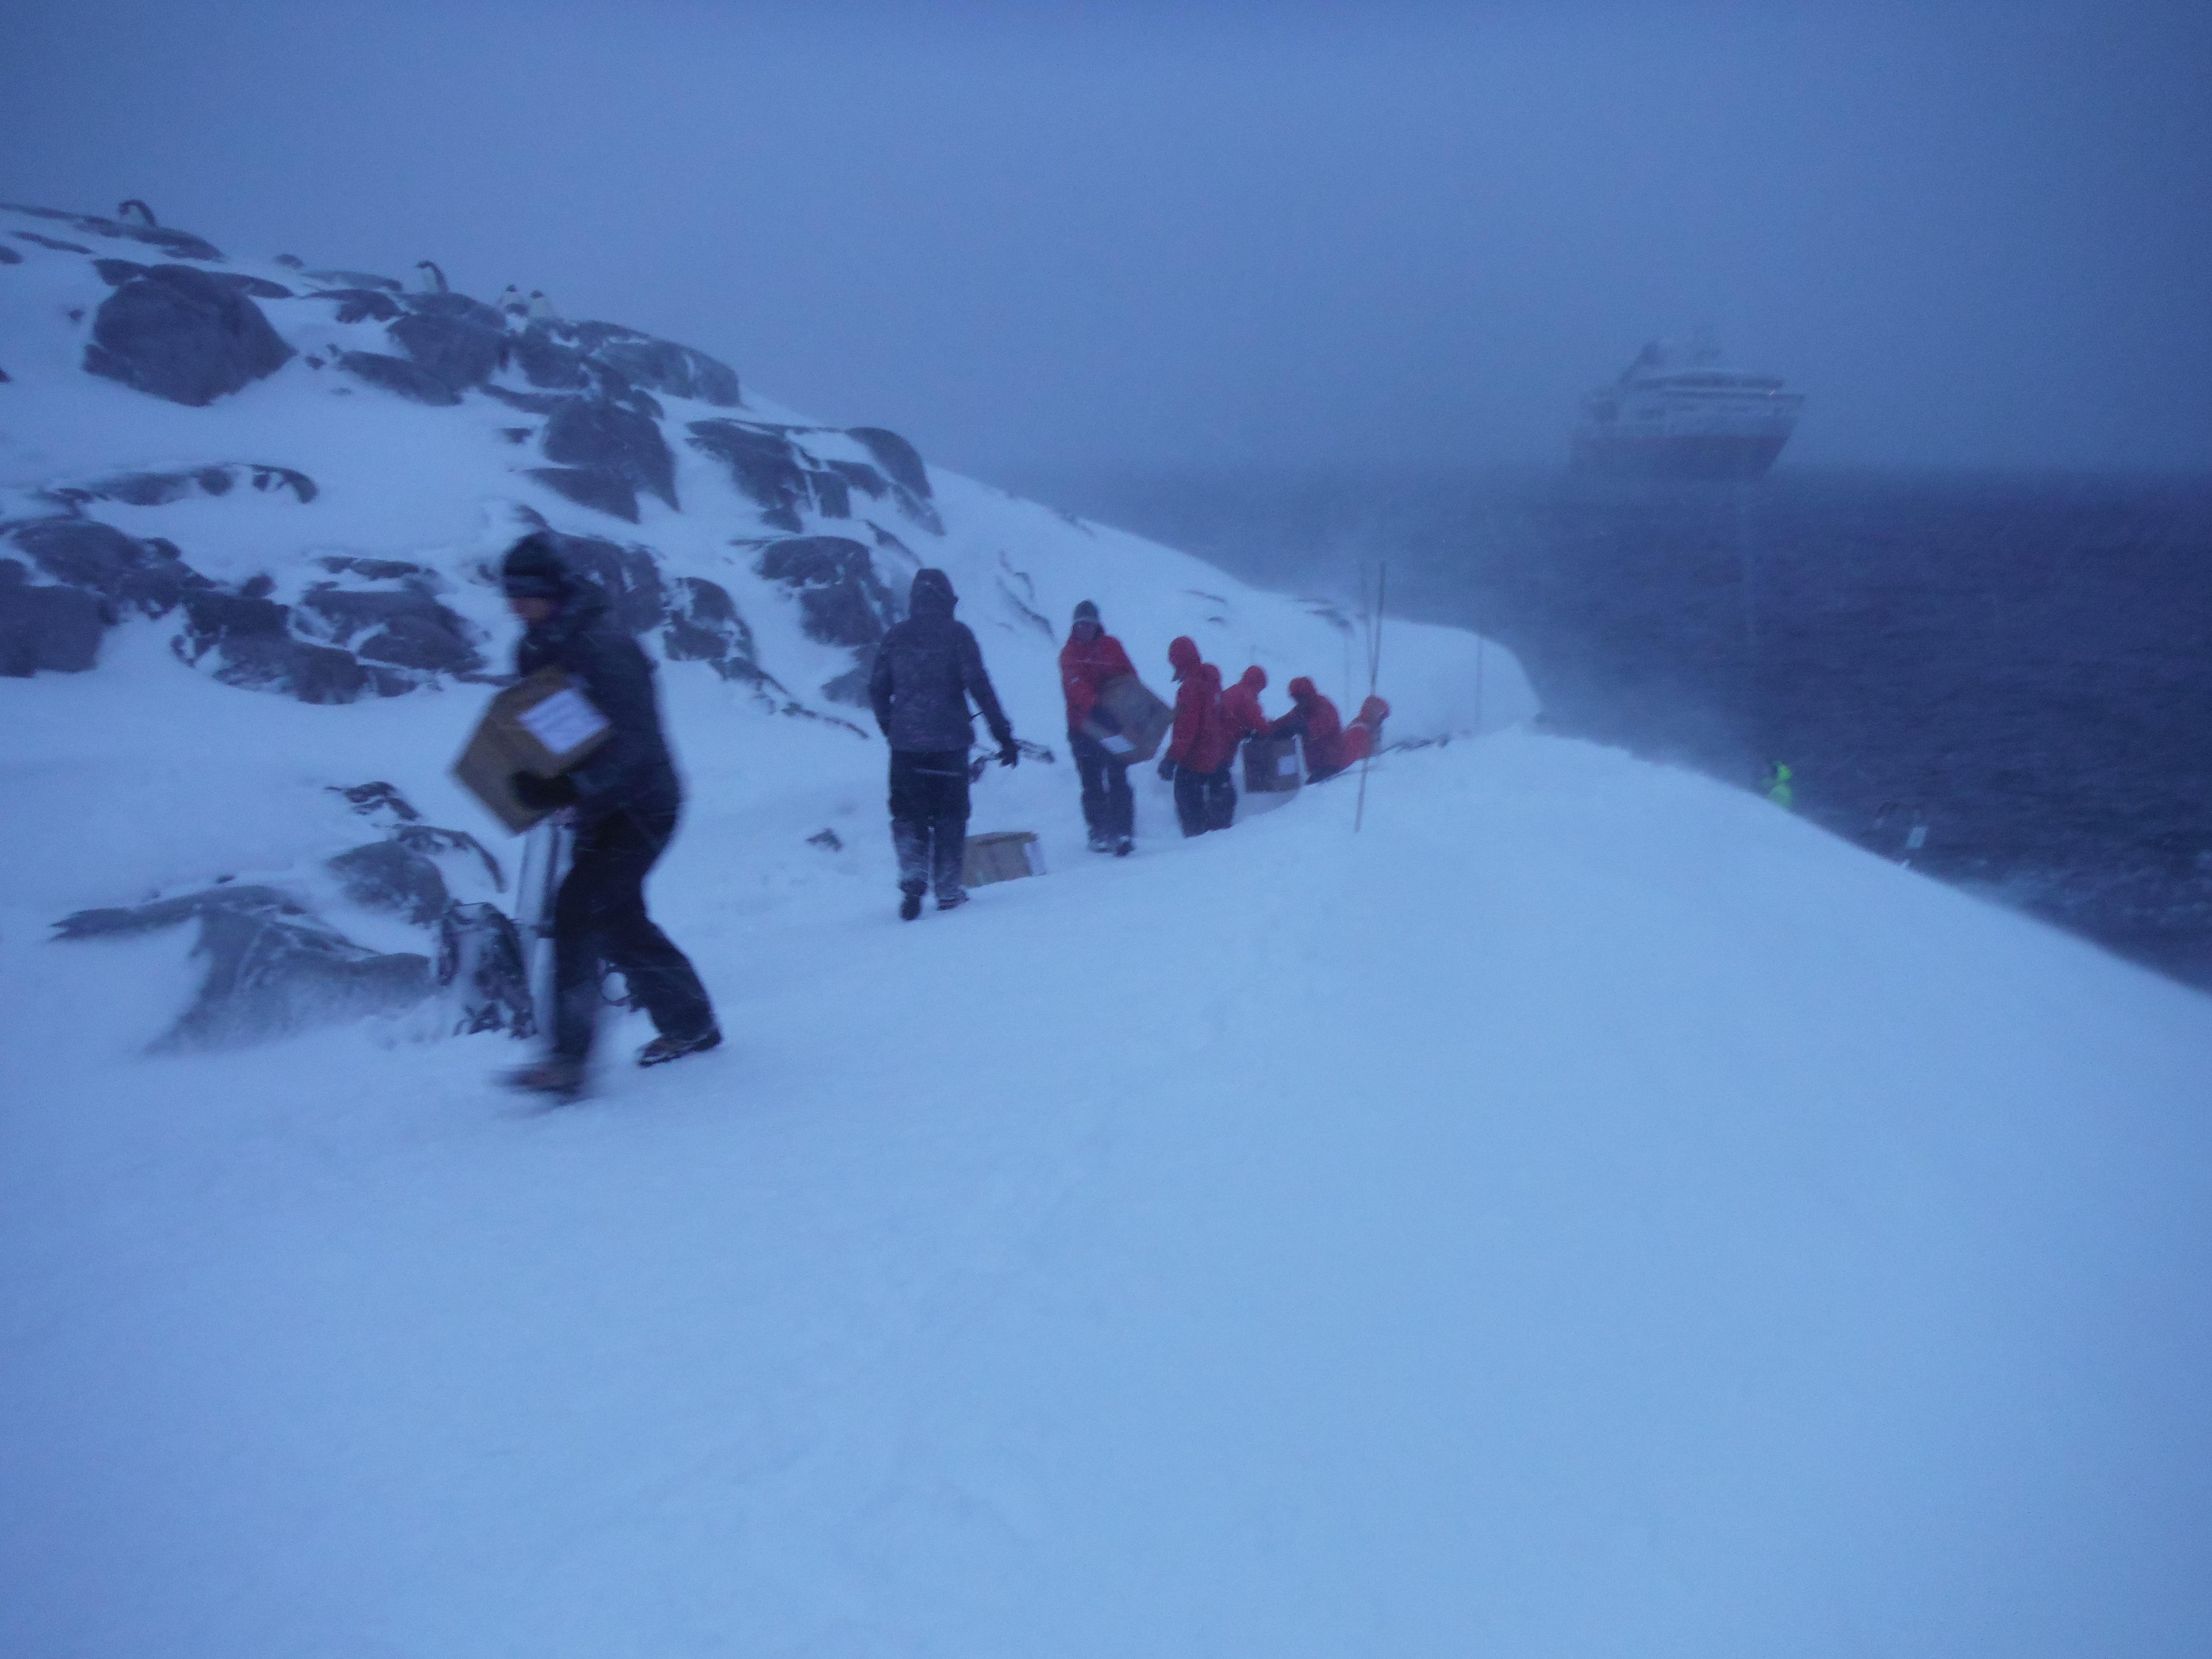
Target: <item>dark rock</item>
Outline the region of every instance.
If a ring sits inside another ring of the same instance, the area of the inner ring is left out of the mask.
[[[28,585],[25,567],[14,560],[0,560],[0,677],[28,678],[40,671],[78,672],[94,666],[101,637],[112,614],[97,595],[71,586]]]
[[[0,204],[0,208],[29,216],[69,224],[84,232],[108,237],[132,240],[162,249],[178,258],[220,262],[223,256],[212,245],[189,233],[152,225],[123,222],[106,217],[13,204]]]
[[[511,340],[512,360],[533,386],[558,389],[581,389],[591,384],[585,352],[556,337],[554,325],[536,321]]]
[[[251,299],[210,273],[185,265],[154,266],[147,276],[125,281],[99,308],[83,362],[84,369],[184,405],[200,407],[272,373],[294,355]]]
[[[520,445],[529,441],[534,434],[536,428],[526,426],[516,427],[507,427],[500,428],[502,436],[511,444]]]
[[[504,876],[498,859],[471,834],[417,823],[405,823],[394,830],[394,838],[404,847],[422,856],[433,859],[449,854],[471,856],[479,861],[495,890],[505,891]]]
[[[866,447],[878,467],[892,480],[922,500],[931,500],[933,493],[924,462],[914,447],[899,434],[883,428],[857,428],[848,429],[848,434]]]
[[[635,523],[639,521],[640,515],[635,489],[627,479],[600,468],[540,467],[524,470],[526,475],[537,478],[572,501]]]
[[[298,609],[325,629],[333,642],[348,646],[364,660],[404,668],[459,674],[480,670],[484,661],[472,643],[476,629],[418,586],[393,591],[358,591],[319,585],[301,597]]]
[[[586,355],[635,384],[667,396],[685,398],[727,408],[742,404],[738,376],[726,366],[702,352],[612,324],[589,322],[570,325],[563,331],[580,346]]]
[[[824,517],[846,520],[851,516],[850,489],[848,481],[839,472],[826,470],[807,473],[807,481],[812,493],[817,508]]]
[[[295,902],[273,888],[217,886],[188,896],[126,908],[81,911],[56,924],[58,938],[70,940],[128,937],[196,921],[200,933],[193,954],[207,962],[206,977],[193,1004],[154,1048],[157,1053],[228,1046],[289,1035],[316,1025],[405,1009],[426,999],[434,989],[428,958],[411,953],[378,953],[358,945],[320,923]]]
[[[447,585],[444,579],[428,568],[407,562],[358,556],[322,556],[316,562],[321,568],[334,574],[349,572],[370,580],[402,580],[428,592],[442,592]]]
[[[843,842],[832,828],[825,828],[818,832],[806,838],[807,843],[833,853],[843,850]]]
[[[373,274],[342,270],[308,270],[303,274],[310,280],[323,283],[334,289],[355,289],[381,290],[395,294],[402,291],[404,284],[397,279]]]
[[[599,538],[572,536],[548,531],[566,565],[580,577],[595,583],[606,596],[614,616],[633,634],[642,633],[660,624],[665,611],[664,589],[658,564],[648,549],[635,546],[625,548]]]
[[[757,663],[754,635],[726,591],[712,580],[688,576],[677,578],[671,583],[662,638],[664,655],[670,660],[705,661],[725,680],[744,683],[758,689],[784,690]]]
[[[891,595],[876,574],[869,549],[856,541],[837,537],[803,537],[775,541],[761,550],[753,567],[758,574],[791,587],[799,599],[804,631],[817,642],[861,648],[874,646],[899,612]]]
[[[0,265],[9,265],[20,264],[23,263],[22,256],[11,248],[0,244]]]
[[[869,687],[872,664],[865,660],[823,684],[820,689],[823,696],[830,701],[862,708],[870,707]]]
[[[20,239],[54,250],[83,255],[90,255],[94,250],[82,245],[50,237],[35,232],[18,231],[14,234]]]
[[[284,634],[233,633],[216,638],[185,635],[173,642],[180,659],[197,665],[212,653],[214,678],[240,689],[280,692],[313,705],[354,702],[366,693],[391,696],[411,689],[412,683],[399,677],[380,680],[345,650],[313,644]]]
[[[137,506],[161,505],[197,495],[224,495],[241,480],[264,494],[273,489],[289,489],[303,505],[313,501],[319,491],[309,476],[289,468],[263,464],[228,463],[173,472],[143,472],[122,474],[81,486],[59,486],[46,492],[51,498],[72,503],[108,499]]]
[[[339,354],[337,366],[372,384],[415,402],[434,406],[450,406],[461,402],[459,395],[434,375],[410,360],[380,354],[349,351]]]
[[[231,288],[251,297],[260,299],[288,299],[295,297],[294,291],[278,283],[242,273],[228,272],[202,272],[209,280]],[[154,277],[162,267],[150,267],[119,258],[105,258],[94,260],[95,270],[111,286],[118,286],[135,277]]]
[[[861,463],[833,459],[823,463],[828,470],[837,476],[850,489],[857,489],[872,500],[880,499],[891,489],[889,481],[873,467]]]
[[[94,260],[95,272],[112,287],[116,287],[132,278],[148,276],[151,269],[145,264],[115,258],[102,258]]]
[[[801,504],[811,501],[811,493],[795,446],[778,429],[727,420],[708,420],[689,424],[690,446],[722,462],[737,487],[761,508],[763,520],[795,535],[804,528],[798,514]]]
[[[57,516],[0,526],[0,532],[28,555],[38,567],[57,580],[92,592],[118,606],[129,605],[153,617],[167,613],[188,592],[212,587],[208,580],[185,564],[173,544],[160,538],[141,541],[106,525],[82,519]]]
[[[382,291],[366,288],[325,289],[309,293],[307,298],[337,301],[336,321],[343,325],[368,320],[391,322],[404,314],[397,301]]]
[[[326,862],[349,900],[363,908],[398,915],[413,923],[426,926],[436,921],[452,902],[441,870],[428,858],[395,839],[367,843],[334,856]]]
[[[673,472],[673,459],[657,422],[640,413],[595,398],[566,398],[552,410],[540,440],[546,458],[562,465],[593,468],[626,480],[635,488],[652,491],[672,508],[678,506]]]
[[[276,255],[273,262],[291,270],[304,270],[304,261],[295,256],[289,254]]]
[[[502,1030],[519,1039],[534,1035],[537,1024],[522,939],[514,921],[491,903],[451,905],[440,918],[436,979],[455,1006],[454,1033],[460,1036]]]
[[[558,395],[523,392],[496,385],[488,385],[482,389],[486,394],[520,410],[538,416],[549,416],[567,399]]]
[[[369,817],[387,812],[398,823],[413,823],[420,821],[421,814],[395,786],[385,781],[374,781],[357,786],[326,786],[331,792],[341,794],[358,814]]]
[[[422,301],[458,301],[472,311],[447,307],[434,310],[417,309],[390,324],[386,332],[402,345],[410,359],[456,393],[482,384],[504,363],[507,351],[507,336],[496,313],[459,295],[420,295]]]

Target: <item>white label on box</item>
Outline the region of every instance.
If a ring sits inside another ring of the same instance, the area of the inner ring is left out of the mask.
[[[1296,776],[1297,770],[1297,760],[1295,755],[1286,754],[1277,757],[1277,776]]]
[[[1118,734],[1110,734],[1100,739],[1101,745],[1109,752],[1117,755],[1133,753],[1135,746],[1127,737]]]
[[[573,689],[563,689],[519,714],[519,721],[550,752],[559,757],[578,748],[610,726],[606,719],[583,695]]]

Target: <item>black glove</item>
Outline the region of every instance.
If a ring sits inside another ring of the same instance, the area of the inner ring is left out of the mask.
[[[1016,765],[1019,757],[1019,750],[1016,740],[1010,735],[1000,743],[997,754],[1000,765],[1011,768]]]
[[[1164,757],[1159,763],[1158,775],[1164,781],[1173,781],[1176,771],[1176,763],[1171,759]]]
[[[533,811],[550,811],[574,805],[580,798],[577,787],[572,779],[565,774],[549,778],[518,770],[507,780],[511,792],[522,805]]]

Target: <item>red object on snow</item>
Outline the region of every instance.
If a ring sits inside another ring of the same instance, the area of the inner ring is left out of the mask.
[[[1178,684],[1175,720],[1164,758],[1197,773],[1213,773],[1228,765],[1237,744],[1223,712],[1219,672],[1214,665],[1202,662],[1194,640],[1181,635],[1170,643],[1168,654]]]
[[[1389,705],[1378,696],[1370,696],[1364,702],[1358,715],[1345,733],[1345,764],[1348,766],[1368,757],[1381,747],[1382,724],[1390,713]]]

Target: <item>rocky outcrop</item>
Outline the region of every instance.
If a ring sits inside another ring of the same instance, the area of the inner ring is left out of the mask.
[[[374,353],[347,351],[337,355],[337,367],[371,384],[413,402],[433,406],[450,406],[460,403],[460,395],[438,377],[409,359]]]
[[[173,471],[121,473],[80,485],[55,485],[41,492],[49,499],[75,508],[95,501],[114,501],[137,507],[161,505],[196,496],[223,496],[241,484],[263,493],[289,490],[302,505],[313,502],[319,492],[312,477],[294,469],[266,464],[228,463]]]
[[[255,299],[289,299],[295,296],[292,289],[271,281],[240,273],[222,271],[200,273],[213,282],[230,288],[241,294]],[[104,258],[94,260],[95,271],[112,288],[134,278],[152,278],[160,269],[119,258]]]
[[[756,574],[787,586],[799,599],[803,632],[817,642],[860,648],[873,647],[898,615],[897,605],[874,570],[869,549],[856,541],[837,537],[802,537],[775,541],[762,550],[754,562]]]
[[[404,1010],[422,1001],[434,989],[429,957],[409,952],[384,953],[359,945],[316,919],[300,902],[274,887],[217,885],[185,896],[132,907],[78,911],[56,924],[57,937],[66,941],[123,938],[197,923],[199,936],[192,955],[206,963],[204,980],[191,1006],[152,1048],[158,1052],[226,1047],[289,1035],[320,1024]]]
[[[398,301],[381,290],[362,288],[341,288],[314,290],[306,297],[336,302],[335,320],[343,325],[368,320],[394,321],[404,314]]]
[[[31,585],[26,567],[17,561],[0,558],[0,677],[28,678],[40,672],[79,672],[93,667],[111,614],[96,595],[76,588],[57,585]]]
[[[561,326],[586,357],[615,372],[635,385],[667,396],[687,398],[727,408],[742,405],[738,376],[727,366],[702,352],[613,324],[586,322]]]
[[[911,446],[894,434],[878,428],[810,428],[717,419],[690,423],[688,441],[693,447],[722,463],[736,486],[758,506],[766,522],[795,535],[802,530],[801,512],[838,520],[852,517],[854,492],[873,500],[889,499],[904,515],[933,533],[942,533],[942,522],[931,500],[926,469]],[[815,431],[857,443],[873,458],[873,464],[821,455],[799,439]]]
[[[128,609],[158,617],[174,608],[185,593],[213,586],[185,563],[173,544],[159,537],[141,541],[106,525],[71,516],[58,515],[0,525],[0,536],[27,556],[34,566],[58,583],[87,592],[106,602],[111,616]]]
[[[678,507],[673,459],[657,421],[638,409],[599,398],[574,397],[558,399],[541,434],[541,447],[547,459],[564,468],[585,470],[636,490],[650,491],[672,508]],[[637,516],[634,497],[628,511],[619,514],[634,521]]]
[[[276,333],[254,301],[217,276],[187,265],[163,264],[127,280],[98,308],[83,362],[85,370],[182,405],[203,406],[275,372],[295,354]]]
[[[468,297],[451,293],[409,295],[404,301],[409,313],[389,324],[386,333],[403,348],[410,360],[456,395],[488,380],[507,361],[508,342],[504,323],[497,312]]]
[[[175,258],[220,263],[224,255],[204,240],[184,231],[93,216],[13,204],[0,204],[0,209],[69,225],[86,234],[136,241],[158,248]]]
[[[727,592],[718,584],[702,578],[678,577],[670,584],[661,639],[664,654],[671,661],[705,661],[723,679],[748,684],[759,690],[781,693],[784,688],[758,665],[753,634]]]
[[[382,590],[344,589],[329,582],[312,586],[298,601],[304,630],[317,639],[345,647],[364,662],[452,675],[472,674],[484,666],[475,644],[483,637],[478,630],[414,583]]]

